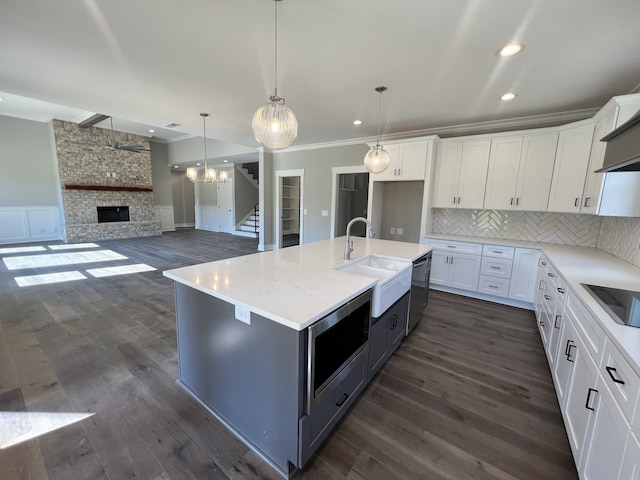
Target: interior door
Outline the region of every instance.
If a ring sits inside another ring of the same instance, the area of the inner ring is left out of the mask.
[[[230,233],[234,232],[233,197],[233,186],[231,182],[217,183],[217,195],[219,215],[219,228],[221,232]]]

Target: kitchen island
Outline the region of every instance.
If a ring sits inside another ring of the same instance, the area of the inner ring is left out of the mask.
[[[364,388],[368,380],[368,346],[353,359],[350,370],[335,380],[338,387],[324,398],[321,405],[311,408],[308,396],[309,378],[312,374],[309,352],[309,328],[345,305],[365,300],[378,281],[374,278],[338,269],[367,255],[378,255],[408,262],[418,259],[432,249],[425,245],[355,237],[351,262],[343,259],[345,241],[343,237],[310,244],[166,271],[164,275],[175,281],[179,371],[178,383],[250,447],[284,476],[288,477],[305,464]]]

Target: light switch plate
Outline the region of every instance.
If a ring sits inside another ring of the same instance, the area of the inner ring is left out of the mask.
[[[322,216],[328,216],[328,210],[322,210],[321,213]]]
[[[396,233],[399,235],[402,235],[403,233],[403,228],[399,227],[396,229]]]
[[[395,227],[390,227],[390,234],[395,234],[396,230]]]
[[[247,307],[239,305],[235,305],[235,317],[236,319],[245,323],[249,325],[251,324],[250,315],[250,311]]]

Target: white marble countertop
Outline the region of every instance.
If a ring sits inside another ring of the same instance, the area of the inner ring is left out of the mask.
[[[165,271],[163,275],[175,281],[243,308],[297,330],[302,330],[376,284],[376,279],[334,269],[348,262],[343,259],[345,236],[323,241]],[[352,237],[353,243],[352,261],[369,254],[376,254],[403,260],[413,261],[432,249],[427,245],[357,237]]]
[[[640,328],[619,324],[604,310],[581,284],[593,284],[634,291],[640,291],[640,268],[596,248],[560,245],[476,237],[468,237],[456,235],[428,234],[427,238],[519,247],[540,249],[547,259],[564,279],[573,292],[598,321],[607,335],[625,357],[640,377]]]

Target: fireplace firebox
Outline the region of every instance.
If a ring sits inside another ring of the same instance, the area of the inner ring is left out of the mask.
[[[130,221],[129,212],[129,206],[104,206],[102,207],[97,207],[98,223],[111,222],[126,222]]]

